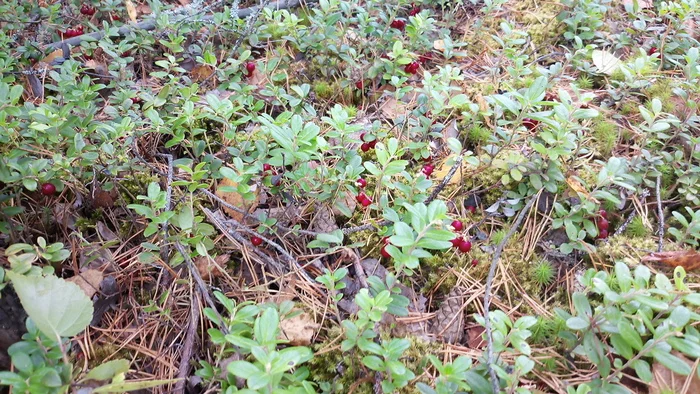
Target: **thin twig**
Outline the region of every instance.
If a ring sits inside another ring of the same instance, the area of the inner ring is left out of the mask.
[[[228,330],[223,319],[216,309],[216,305],[210,297],[206,284],[205,284],[192,260],[182,244],[179,241],[175,241],[175,247],[184,259],[191,274],[197,284],[199,291],[206,303],[213,311],[219,320],[217,323],[221,328],[224,334],[228,334]]]
[[[500,385],[496,372],[492,367],[494,360],[493,337],[490,320],[489,313],[491,298],[491,291],[496,269],[502,252],[507,242],[515,233],[519,227],[535,201],[538,194],[534,194],[529,200],[522,210],[506,235],[498,245],[494,254],[486,281],[484,299],[484,315],[485,329],[487,336],[487,369],[489,373],[494,394],[500,392]]]
[[[426,205],[432,202],[446,186],[454,175],[456,171],[460,168],[464,156],[460,155],[455,158],[455,162],[446,175],[438,185],[434,189],[431,194],[425,202]]]
[[[197,329],[199,321],[199,301],[196,292],[191,292],[191,308],[190,319],[185,339],[183,345],[183,349],[177,378],[179,379],[174,389],[174,393],[179,394],[185,394],[185,384],[190,368],[190,361],[192,357],[195,340],[197,336]]]
[[[101,40],[105,35],[105,31],[98,31],[92,33],[79,36],[56,42],[51,43],[46,46],[46,49],[58,49],[64,44],[71,46],[78,46],[84,41],[89,40]],[[125,25],[118,29],[117,34],[123,37],[134,31],[141,30],[148,31],[156,29],[156,22],[154,18],[131,25]],[[294,8],[300,5],[301,0],[280,0],[270,5],[270,8],[277,9],[285,9]],[[247,17],[260,9],[260,5],[238,10],[238,14],[239,18],[243,18]],[[205,15],[202,20],[207,21],[215,19],[213,15]]]
[[[637,215],[637,209],[633,210],[625,221],[622,225],[618,227],[614,234],[616,236],[622,234]],[[649,195],[649,191],[646,189],[642,192],[641,196],[641,200],[645,200],[648,195]]]
[[[173,156],[170,154],[158,154],[158,156],[165,157],[168,163],[168,167],[166,189],[166,198],[165,211],[167,212],[172,210],[172,193],[173,171],[174,173],[173,164]],[[165,220],[162,227],[163,239],[164,243],[161,249],[160,255],[162,260],[167,263],[169,260],[169,246],[168,242],[169,232],[169,220]]]
[[[658,237],[659,235],[658,248],[658,252],[661,252],[663,249],[663,242],[665,222],[661,197],[661,190],[660,192],[661,184],[661,174],[658,174],[656,181],[656,190],[657,208],[659,224]]]

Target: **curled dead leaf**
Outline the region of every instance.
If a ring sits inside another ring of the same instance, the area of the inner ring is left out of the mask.
[[[100,284],[103,279],[103,275],[101,271],[94,269],[89,269],[67,280],[70,282],[72,282],[79,286],[87,296],[91,298],[100,288]]]
[[[644,262],[658,262],[673,267],[681,266],[687,271],[689,271],[700,268],[700,253],[692,250],[686,250],[682,251],[677,251],[665,252],[651,253],[641,259]]]
[[[251,186],[250,191],[254,194],[254,198],[251,200],[246,200],[243,195],[235,191],[225,191],[221,188],[228,187],[237,187],[237,184],[228,178],[224,178],[219,183],[215,194],[227,203],[240,209],[241,211],[249,213],[253,212],[258,206],[260,199],[259,187],[256,184]],[[244,217],[244,214],[240,212],[224,206],[222,206],[223,211],[236,221],[242,221]]]
[[[194,262],[197,269],[202,279],[206,281],[211,280],[209,279],[219,277],[222,275],[227,263],[230,261],[231,255],[229,254],[225,254],[214,257],[213,259],[208,256],[199,256]]]
[[[316,331],[320,328],[320,324],[316,323],[308,313],[302,311],[302,313],[291,318],[285,319],[280,322],[280,339],[287,340],[294,346],[305,346],[310,345]]]

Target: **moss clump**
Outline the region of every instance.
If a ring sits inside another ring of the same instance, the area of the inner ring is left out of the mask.
[[[673,112],[675,106],[672,100],[672,91],[673,87],[671,79],[665,78],[659,80],[643,91],[648,100],[645,104],[647,108],[651,110],[651,103],[654,98],[659,99],[662,104],[662,110],[665,112]]]
[[[576,80],[576,84],[578,88],[583,89],[591,89],[593,86],[593,80],[586,74],[581,74]]]
[[[358,110],[356,106],[354,105],[348,105],[344,107],[344,110],[349,114],[347,115],[351,118],[354,118],[357,114]]]
[[[616,145],[620,136],[618,124],[610,121],[599,121],[594,124],[592,128],[595,145],[600,153],[605,156],[609,156],[612,152]]]
[[[638,265],[638,255],[647,253],[647,251],[656,250],[657,242],[653,239],[648,237],[642,238],[635,238],[625,235],[620,235],[608,237],[608,242],[603,243],[599,243],[595,251],[591,253],[591,260],[611,264],[620,261],[626,262],[631,267]],[[671,250],[676,246],[671,242],[664,242],[664,250]]]
[[[637,101],[633,100],[624,100],[624,101],[620,107],[620,110],[621,114],[626,115],[634,115],[639,113],[639,111],[638,107],[639,103]]]
[[[651,231],[645,226],[641,216],[634,217],[625,230],[624,234],[628,235],[634,238],[645,238],[651,235]]]
[[[479,145],[487,143],[492,134],[490,130],[484,127],[480,124],[475,124],[466,131],[466,137],[467,141],[475,145]]]
[[[531,277],[535,283],[542,287],[549,285],[553,280],[556,272],[554,266],[549,261],[545,260],[541,260],[534,265],[531,272]]]
[[[313,86],[314,93],[320,98],[325,99],[330,99],[334,95],[336,88],[334,85],[332,85],[325,81],[317,81]]]

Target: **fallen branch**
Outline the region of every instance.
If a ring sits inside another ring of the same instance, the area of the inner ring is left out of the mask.
[[[485,329],[487,336],[487,360],[486,362],[494,394],[500,392],[500,385],[496,371],[491,367],[494,362],[493,337],[490,320],[489,313],[491,298],[491,293],[492,285],[498,263],[503,250],[509,239],[514,235],[532,206],[536,200],[537,194],[534,194],[523,208],[507,234],[498,245],[494,254],[486,281],[484,299],[484,315]]]
[[[78,46],[84,41],[96,41],[102,39],[106,35],[104,31],[99,31],[48,44],[45,48],[54,50],[62,47],[64,44],[70,46]],[[125,25],[118,29],[118,35],[123,37],[135,31],[142,30],[147,31],[154,30],[156,26],[156,19],[150,19],[135,24]],[[268,8],[278,9],[285,9],[294,8],[300,6],[302,0],[281,0],[274,3],[270,4]],[[238,10],[238,14],[239,18],[245,18],[261,9],[261,5],[251,7]],[[213,21],[214,15],[207,15],[202,18],[202,21]]]
[[[190,319],[185,339],[177,377],[179,379],[174,389],[174,393],[179,394],[185,394],[185,386],[190,368],[190,361],[192,357],[194,345],[197,334],[197,329],[199,321],[199,302],[196,293],[191,293],[191,308]]]
[[[661,185],[661,175],[659,174],[656,180],[656,190],[657,208],[659,224],[658,237],[659,235],[658,248],[657,252],[661,252],[663,249],[663,242],[665,222],[661,197],[661,193],[660,189]]]

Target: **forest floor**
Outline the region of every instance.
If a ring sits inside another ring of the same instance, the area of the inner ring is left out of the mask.
[[[128,380],[165,381],[152,392],[340,392],[491,392],[577,392],[700,393],[699,275],[700,205],[699,31],[700,2],[604,1],[600,0],[451,2],[447,1],[269,2],[261,13],[249,2],[168,1],[164,2],[33,1],[0,4],[0,120],[0,242],[0,286],[8,285],[2,270],[27,272],[19,254],[37,251],[30,263],[78,285],[94,303],[92,323],[61,351],[74,367],[73,382],[109,360],[128,359]],[[0,368],[18,367],[3,353],[23,332],[25,316],[8,286],[0,300]]]

